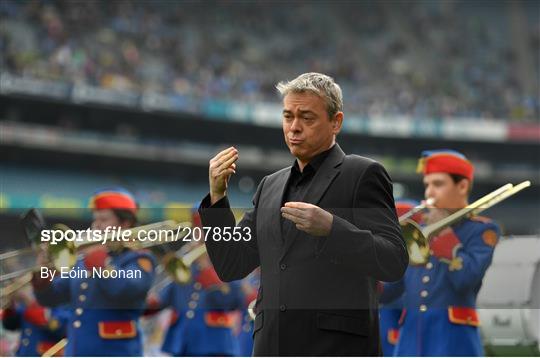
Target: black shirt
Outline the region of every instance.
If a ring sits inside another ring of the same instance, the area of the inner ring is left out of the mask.
[[[335,145],[329,149],[316,155],[304,168],[301,172],[297,161],[296,159],[291,168],[291,173],[285,189],[285,191],[281,205],[283,206],[285,202],[293,202],[302,201],[308,190],[313,178],[320,167],[329,154],[335,147]],[[296,229],[295,224],[291,221],[282,217],[281,218],[281,228],[283,241],[291,234],[291,230]]]

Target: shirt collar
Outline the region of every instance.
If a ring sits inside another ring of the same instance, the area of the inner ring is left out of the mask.
[[[316,172],[321,166],[325,159],[327,158],[331,151],[333,151],[336,147],[335,143],[331,148],[318,154],[312,158],[308,164],[304,167],[304,171],[300,172],[300,169],[298,164],[298,160],[294,160],[293,167],[292,165],[292,170],[294,170],[298,172],[298,173],[305,173],[307,168],[308,171],[312,171]]]

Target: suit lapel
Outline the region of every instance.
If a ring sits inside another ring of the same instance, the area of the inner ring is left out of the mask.
[[[302,200],[304,202],[310,203],[317,206],[324,194],[340,171],[339,167],[342,162],[345,155],[341,149],[336,143],[336,147],[329,155],[317,171],[305,195]]]
[[[289,180],[291,171],[290,172],[290,167],[286,170],[285,170],[271,182],[267,189],[267,196],[265,201],[265,207],[260,209],[267,211],[264,215],[270,215],[270,221],[269,234],[275,241],[277,245],[282,246],[283,242],[281,238],[281,212],[280,210],[282,201],[285,194],[285,190]]]
[[[324,161],[321,166],[317,171],[305,195],[301,201],[315,205],[318,205],[324,194],[327,190],[340,171],[339,167],[343,161],[345,154],[336,142],[334,149]],[[281,259],[282,259],[293,244],[296,238],[300,234],[300,230],[296,230],[295,233],[285,240],[285,245],[282,252]]]

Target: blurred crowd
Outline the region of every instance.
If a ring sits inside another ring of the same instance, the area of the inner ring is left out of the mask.
[[[539,79],[540,17],[536,2],[392,1],[273,2],[265,1],[25,1],[1,0],[0,5],[0,65],[3,71],[22,76],[55,80],[139,93],[153,92],[183,96],[199,100],[214,99],[244,102],[276,101],[275,82],[281,79],[292,79],[301,72],[313,71],[329,73],[343,86],[346,110],[362,116],[393,115],[409,115],[426,118],[463,117],[499,118],[504,120],[527,121],[540,119]]]

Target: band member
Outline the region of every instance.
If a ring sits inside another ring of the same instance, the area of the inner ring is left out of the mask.
[[[391,302],[381,305],[379,312],[380,314],[380,332],[383,354],[385,356],[393,356],[394,350],[399,337],[400,319],[402,315],[403,307],[403,303],[401,297],[399,297]],[[400,217],[419,205],[419,203],[412,200],[400,199],[402,200],[396,200],[395,204],[398,217]],[[421,222],[421,213],[416,213],[410,218],[419,223]]]
[[[236,226],[227,195],[228,179],[236,172],[239,153],[234,146],[224,150],[211,159],[209,165],[210,192],[201,203],[200,212],[205,227],[211,227],[213,236],[205,242],[209,255],[220,278],[226,281],[242,279],[260,266],[262,287],[254,325],[254,355],[380,355],[378,318],[377,281],[398,281],[407,269],[408,257],[395,211],[391,180],[382,165],[370,159],[344,153],[336,142],[344,119],[342,91],[331,77],[317,73],[306,73],[289,82],[277,84],[283,100],[282,123],[285,142],[295,159],[290,166],[267,176],[261,181],[254,197],[254,208],[246,213],[237,227],[244,236],[240,241],[219,240],[220,233],[225,236],[225,230]]]
[[[483,350],[478,330],[479,320],[475,307],[477,294],[481,286],[484,275],[491,262],[494,249],[499,237],[499,228],[489,219],[477,216],[465,219],[443,230],[430,241],[431,256],[425,265],[409,266],[404,279],[396,283],[385,284],[381,300],[387,302],[404,293],[403,302],[405,310],[399,338],[394,355],[403,356],[482,356]],[[468,199],[473,182],[473,165],[460,153],[448,150],[424,151],[418,167],[423,174],[425,197],[434,199],[435,204],[424,218],[427,225],[436,222],[449,214],[468,205]]]
[[[145,306],[146,295],[153,281],[155,262],[150,253],[123,248],[112,250],[99,243],[82,251],[73,270],[90,272],[97,268],[108,271],[111,277],[119,276],[123,278],[97,278],[88,273],[86,278],[79,275],[75,278],[62,278],[57,275],[53,280],[34,275],[33,283],[37,299],[42,305],[53,306],[70,303],[73,311],[72,317],[69,323],[67,337],[66,356],[139,356],[143,354],[138,320]],[[132,195],[123,189],[117,188],[98,192],[90,199],[94,218],[91,229],[104,230],[111,225],[125,229],[135,226],[136,221],[137,205]],[[130,272],[134,275],[118,275],[122,272]]]
[[[203,253],[191,266],[191,281],[185,284],[172,282],[167,285],[154,296],[149,299],[149,309],[158,309],[172,307],[173,311],[169,328],[166,334],[162,349],[165,352],[174,356],[239,356],[239,346],[233,330],[237,325],[238,311],[242,306],[244,299],[239,282],[223,283],[218,277],[211,264],[207,254]],[[190,241],[188,252],[204,245],[202,241]],[[193,226],[200,226],[200,219],[196,210],[193,214]]]
[[[32,296],[30,292],[26,293],[24,299],[18,299],[11,304],[8,308],[3,311],[2,318],[3,327],[8,330],[19,330],[21,333],[16,356],[41,356],[63,338],[65,337],[66,328],[70,315],[70,310],[66,307],[61,307],[49,309],[38,304]],[[63,351],[59,351],[57,355],[59,356],[63,355]]]

